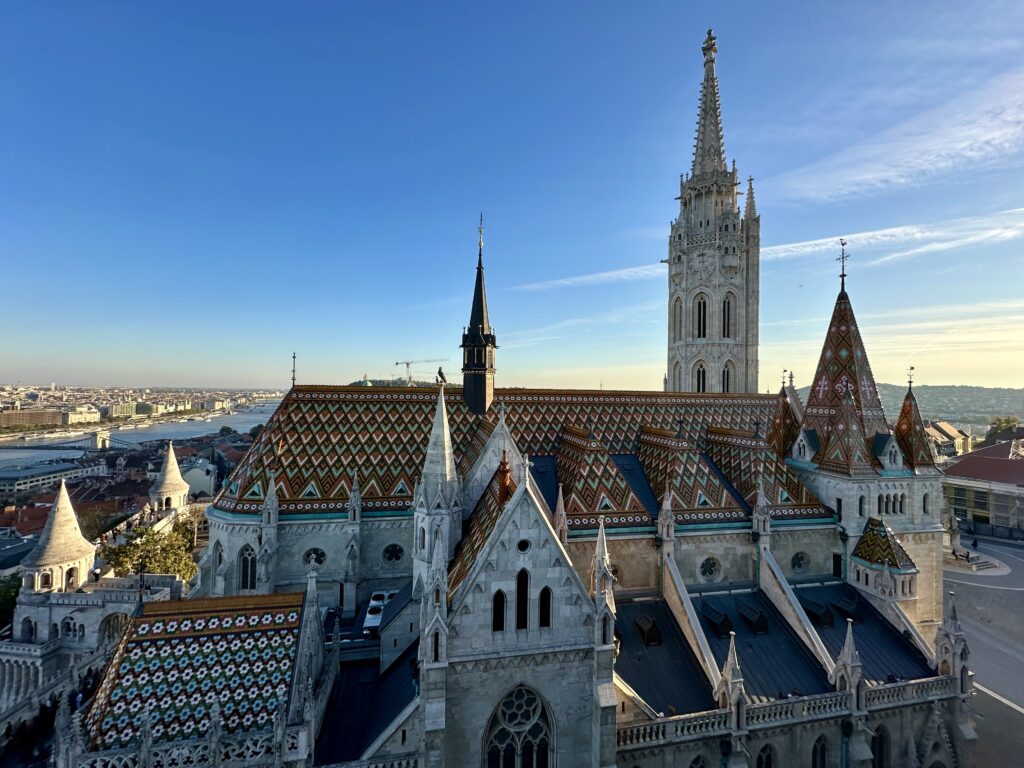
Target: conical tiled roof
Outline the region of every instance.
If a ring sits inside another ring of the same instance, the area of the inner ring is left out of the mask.
[[[816,431],[820,446],[835,447],[837,439],[848,445],[846,452],[852,454],[863,453],[869,463],[875,461],[869,447],[876,433],[889,434],[888,427],[875,382],[848,295],[844,289],[838,295],[832,317],[805,408],[802,429]],[[855,431],[864,446],[854,451],[849,431]],[[852,409],[844,401],[848,392],[852,400]],[[841,426],[846,432],[838,436],[834,434]],[[823,464],[824,456],[815,457],[816,463]]]
[[[875,435],[865,436],[862,422],[857,411],[852,391],[848,390],[831,417],[825,434],[826,442],[818,458],[821,469],[848,475],[868,475],[873,473],[872,458],[873,454],[868,450],[868,437],[873,438]]]
[[[881,566],[887,565],[891,568],[901,570],[916,570],[916,565],[893,532],[880,518],[870,517],[852,554],[855,557],[865,562]]]
[[[36,546],[24,559],[20,565],[29,568],[37,568],[72,563],[95,554],[95,546],[83,537],[63,480],[50,513]]]
[[[906,461],[912,468],[917,469],[924,467],[934,467],[934,462],[912,387],[908,388],[895,429],[895,436]]]
[[[150,493],[157,496],[172,495],[189,489],[188,483],[182,477],[172,444],[169,440],[165,460],[158,479],[151,488]]]

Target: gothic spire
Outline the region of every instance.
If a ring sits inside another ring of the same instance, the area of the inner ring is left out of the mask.
[[[494,351],[497,347],[496,338],[489,321],[482,257],[483,243],[483,218],[482,213],[478,230],[478,263],[469,324],[464,330],[461,347],[463,351],[463,398],[473,413],[482,415],[489,409],[494,396]]]
[[[568,539],[568,524],[564,501],[562,484],[560,483],[558,487],[558,492],[554,517],[554,528],[557,535],[562,544],[566,546]]]
[[[489,323],[483,265],[482,261],[483,239],[483,216],[481,212],[478,230],[478,262],[476,270],[476,279],[469,323],[469,329],[471,333],[475,332],[483,335],[491,332]]]
[[[429,438],[420,484],[422,489],[429,494],[440,486],[445,486],[456,481],[456,471],[447,411],[444,396],[444,386],[442,385],[439,391],[434,419]]]
[[[914,469],[934,466],[934,460],[915,396],[912,391],[912,380],[908,382],[908,387],[894,431],[896,439],[907,463]]]
[[[691,173],[691,177],[697,177],[708,173],[727,172],[720,108],[718,84],[715,68],[715,55],[717,51],[716,38],[710,28],[702,47],[704,62],[704,78],[701,90],[697,126],[694,156]]]
[[[748,188],[746,198],[744,215],[746,219],[752,219],[758,217],[754,192],[753,179],[751,175],[748,179]]]

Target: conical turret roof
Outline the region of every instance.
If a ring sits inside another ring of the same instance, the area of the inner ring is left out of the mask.
[[[82,536],[82,533],[63,480],[36,547],[23,559],[21,566],[29,568],[36,568],[71,563],[94,555],[96,547]]]
[[[183,478],[173,448],[173,443],[169,441],[165,460],[159,476],[150,491],[152,495],[160,496],[178,493],[189,490],[188,484]]]
[[[913,468],[934,467],[934,461],[912,386],[909,386],[895,428],[895,436],[907,463]]]
[[[838,295],[805,409],[802,429],[815,431],[823,450],[839,440],[847,446],[846,453],[852,457],[862,453],[868,463],[873,462],[873,453],[869,447],[876,434],[889,434],[889,429],[878,394],[876,385],[848,294],[843,288]],[[863,446],[854,450],[852,431]],[[823,463],[824,456],[820,454],[814,459],[818,464]],[[833,466],[833,471],[844,471]]]

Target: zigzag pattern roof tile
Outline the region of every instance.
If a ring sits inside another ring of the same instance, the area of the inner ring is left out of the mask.
[[[863,532],[854,549],[852,556],[865,562],[881,566],[887,565],[891,568],[903,570],[916,570],[915,564],[894,533],[880,518],[869,517],[865,525]]]
[[[558,477],[563,489],[565,509],[568,516],[591,515],[614,511],[640,513],[646,511],[606,449],[598,439],[586,431],[577,427],[567,426],[563,430],[556,458]],[[611,507],[602,509],[601,504],[606,501]]]
[[[803,485],[778,453],[771,448],[768,441],[750,432],[709,429],[706,444],[708,454],[720,470],[748,504],[753,504],[758,487],[758,477],[763,477],[763,489],[772,507],[789,505],[821,505],[820,501]]]
[[[912,389],[908,389],[894,431],[896,439],[904,456],[905,462],[912,468],[917,469],[927,467],[934,467],[934,461],[927,436]]]

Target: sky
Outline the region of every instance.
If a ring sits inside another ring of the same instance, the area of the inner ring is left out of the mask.
[[[761,222],[760,390],[777,388],[783,369],[794,370],[798,386],[810,383],[838,287],[837,238],[849,240],[848,288],[877,381],[900,382],[913,364],[917,383],[1021,386],[1024,332],[1024,3],[940,1],[903,3],[317,2],[122,3],[98,2],[6,3],[0,14],[0,381],[93,385],[286,387],[296,351],[299,383],[336,384],[403,373],[396,359],[442,359],[450,379],[458,380],[460,333],[469,316],[480,211],[485,215],[485,261],[491,320],[498,334],[498,385],[660,389],[666,363],[668,229],[677,212],[679,174],[690,167],[706,29],[714,27],[727,158],[754,179]],[[414,364],[429,379],[438,363]]]

